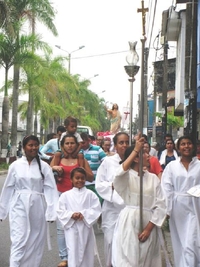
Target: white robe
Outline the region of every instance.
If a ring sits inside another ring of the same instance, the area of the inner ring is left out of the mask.
[[[170,162],[166,167],[163,173],[162,178],[162,186],[166,195],[167,201],[167,212],[171,218],[169,220],[172,244],[174,253],[174,261],[176,267],[200,267],[200,198],[191,196],[187,192],[190,188],[196,185],[200,185],[200,162],[195,156],[192,161],[189,165],[188,172],[185,168],[179,159],[175,161]]]
[[[93,267],[94,265],[95,246],[96,244],[95,238],[92,225],[96,222],[99,217],[101,213],[101,208],[99,200],[95,193],[85,187],[81,188],[83,189],[74,188],[62,194],[59,199],[58,209],[57,210],[58,218],[63,226],[66,238],[66,244],[68,252],[68,260],[69,266],[76,267]],[[71,217],[74,212],[80,212],[84,217],[82,221],[72,219]]]
[[[158,267],[162,266],[161,261],[161,252],[158,231],[165,219],[166,215],[166,211],[165,200],[162,193],[159,179],[156,175],[146,171],[143,176],[143,227],[145,228],[149,221],[155,224],[155,225],[148,239],[144,242],[140,242],[138,239],[138,235],[140,232],[140,212],[139,208],[140,196],[140,178],[137,172],[131,169],[125,172],[122,166],[120,166],[114,180],[114,187],[124,200],[126,206],[120,213],[115,229],[113,241],[113,252],[112,263],[114,267]]]
[[[56,213],[56,205],[58,201],[58,195],[55,181],[52,170],[48,164],[42,161],[41,162],[41,168],[44,175],[44,179],[42,178],[37,161],[34,158],[29,166],[28,162],[25,156],[12,163],[8,171],[7,177],[3,187],[0,199],[0,219],[5,219],[9,213],[11,245],[10,267],[39,267],[41,262],[46,238],[47,221],[55,221],[57,216]]]
[[[118,154],[108,157],[106,157],[98,169],[97,172],[95,187],[99,195],[104,199],[102,207],[102,229],[104,233],[104,250],[106,265],[106,267],[110,267],[111,265],[112,243],[114,230],[116,222],[120,212],[124,207],[124,202],[123,200],[116,191],[112,189],[112,185],[116,171],[119,168],[121,159]]]

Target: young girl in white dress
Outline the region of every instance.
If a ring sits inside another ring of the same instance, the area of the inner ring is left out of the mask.
[[[93,225],[97,220],[101,213],[101,206],[98,198],[95,193],[85,187],[86,173],[84,169],[79,166],[71,171],[71,180],[73,185],[72,189],[63,193],[60,197],[57,211],[58,217],[62,225],[63,225],[66,239],[66,244],[68,252],[68,262],[69,266],[84,267],[93,267],[94,265],[95,246],[96,242],[93,230]]]

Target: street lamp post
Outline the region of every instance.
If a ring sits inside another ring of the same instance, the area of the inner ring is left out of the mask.
[[[125,70],[129,77],[128,81],[130,82],[130,106],[129,125],[129,145],[133,144],[132,143],[132,127],[133,109],[133,83],[135,80],[135,76],[138,72],[140,67],[138,66],[137,65],[139,58],[139,57],[135,49],[137,42],[129,42],[130,49],[129,53],[126,57],[126,62],[127,60],[128,65],[124,66]]]
[[[62,49],[60,45],[56,45],[54,46],[61,50],[68,53],[68,71],[70,75],[71,67],[71,54],[84,48],[86,46],[81,46],[77,49],[70,52],[66,51],[68,50]]]

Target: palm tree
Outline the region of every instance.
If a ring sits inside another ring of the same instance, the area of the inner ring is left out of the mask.
[[[35,56],[35,62],[32,62],[29,66],[28,64],[22,65],[23,71],[22,73],[24,78],[21,84],[23,93],[29,93],[29,97],[31,95],[34,100],[34,105],[35,125],[34,130],[35,134],[37,133],[37,129],[36,129],[38,114],[40,114],[40,118],[42,122],[43,127],[46,128],[48,127],[49,119],[53,119],[54,123],[61,117],[65,118],[66,108],[66,103],[70,101],[68,89],[69,88],[74,92],[78,90],[76,85],[74,81],[66,70],[64,66],[63,58],[59,57],[52,59],[47,55],[44,57]],[[23,110],[23,114],[27,114],[27,105],[23,104],[23,109],[21,106],[20,110]],[[27,130],[32,130],[32,124],[29,123],[29,126],[27,126]],[[26,110],[25,112],[24,107]]]
[[[53,23],[53,20],[55,16],[55,13],[49,1],[45,0],[37,1],[39,0],[20,0],[22,1],[14,0],[3,1],[5,5],[0,5],[0,12],[5,9],[10,16],[5,16],[5,26],[10,25],[10,20],[13,24],[15,23],[19,24],[19,22],[24,22],[27,18],[31,22],[32,32],[35,32],[35,27],[36,19],[39,19],[54,35],[58,35],[56,29]],[[20,65],[17,61],[14,67],[13,86],[13,99],[12,118],[11,141],[14,146],[17,140],[17,113],[18,101],[19,85]],[[20,30],[22,28],[15,28],[14,32],[16,39],[16,41],[19,40]],[[34,51],[35,47],[33,43],[32,48]],[[8,27],[5,27],[8,34]],[[32,110],[32,105],[29,109]]]
[[[13,66],[14,62],[14,56],[16,52],[15,40],[12,37],[2,33],[0,33],[0,65],[4,67],[5,71],[5,72],[4,95],[2,107],[2,132],[1,145],[1,149],[6,149],[8,142],[8,136],[9,116],[9,108],[8,87],[8,72],[11,66]]]

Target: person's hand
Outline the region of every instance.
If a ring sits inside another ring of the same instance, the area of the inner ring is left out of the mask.
[[[144,137],[141,137],[137,140],[136,141],[135,145],[134,150],[138,151],[138,152],[143,148],[145,141]]]
[[[52,167],[53,171],[56,171],[60,177],[63,173],[63,168],[60,166],[54,166]]]
[[[145,242],[148,238],[151,232],[152,231],[144,230],[143,230],[141,234],[138,235],[138,238],[140,242]]]
[[[80,212],[77,212],[72,215],[72,219],[77,220],[83,220],[84,217],[83,216]]]
[[[145,228],[143,230],[141,234],[138,234],[138,238],[140,242],[145,242],[148,238],[150,236],[151,232],[155,225],[151,222],[149,222]]]
[[[78,220],[80,221],[84,219],[84,217],[80,212],[79,215],[79,219]]]

